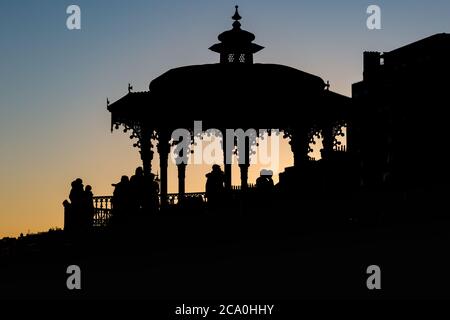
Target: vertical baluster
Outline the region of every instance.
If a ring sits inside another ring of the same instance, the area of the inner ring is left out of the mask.
[[[93,222],[92,220],[93,226],[95,226],[95,218],[96,214],[97,202],[97,198],[94,197],[93,199],[94,211]]]
[[[96,224],[98,213],[99,201],[98,197],[94,197],[94,212],[93,221],[93,225],[96,226]]]
[[[107,218],[107,214],[109,203],[109,201],[108,197],[104,197],[105,204],[105,208],[103,212],[102,226],[105,226],[106,224]]]
[[[104,197],[102,197],[101,200],[101,211],[100,209],[101,215],[99,221],[99,226],[103,226],[104,212],[105,205],[106,205]]]
[[[107,199],[107,206],[108,210],[106,211],[107,213],[105,224],[106,225],[111,217],[112,209],[112,199],[113,198],[109,197]]]

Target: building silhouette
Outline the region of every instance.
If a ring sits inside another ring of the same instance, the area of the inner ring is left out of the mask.
[[[254,55],[264,48],[254,43],[255,36],[251,33],[241,29],[240,17],[237,6],[231,30],[225,31],[218,36],[219,42],[209,49],[220,54],[219,63],[188,66],[172,69],[153,80],[148,92],[131,92],[107,107],[111,114],[113,128],[124,126],[126,130],[132,130],[132,138],[137,138],[145,174],[151,173],[151,162],[155,149],[160,155],[161,206],[167,205],[167,172],[170,134],[173,130],[179,128],[191,129],[195,120],[202,120],[204,129],[215,128],[225,133],[225,129],[236,129],[259,128],[278,129],[291,139],[291,145],[296,168],[306,168],[310,160],[308,156],[309,145],[315,134],[320,131],[324,138],[324,146],[323,156],[326,160],[334,151],[336,130],[346,123],[351,99],[328,90],[329,86],[319,77],[284,65],[254,63]],[[240,166],[241,174],[241,189],[248,187],[248,177],[249,155],[245,153],[246,163]],[[226,189],[231,190],[231,159],[224,159],[225,183]],[[185,174],[186,165],[178,165],[179,193],[184,194]],[[151,139],[158,140],[157,146],[152,146]],[[280,106],[286,106],[284,110],[280,112]],[[247,141],[247,146],[255,142]],[[224,138],[223,145],[227,145]]]
[[[450,51],[450,35],[443,32],[410,44],[389,52],[364,52],[364,80],[353,85],[354,119],[349,137],[349,144],[355,151],[360,161],[362,184],[374,189],[393,188],[400,190],[411,190],[437,188],[441,189],[448,185],[449,172],[448,165],[450,160],[446,150],[448,145],[447,130],[448,124],[446,106],[450,65],[449,55]]]

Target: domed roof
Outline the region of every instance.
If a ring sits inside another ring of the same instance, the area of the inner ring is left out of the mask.
[[[291,108],[301,108],[297,112],[303,115],[305,119],[310,117],[317,109],[312,107],[317,105],[324,91],[325,83],[320,77],[286,66],[274,64],[239,64],[235,65],[225,64],[209,64],[182,67],[170,70],[153,80],[150,85],[150,93],[154,102],[158,105],[164,104],[169,107],[176,107],[178,111],[182,105],[185,109],[177,112],[177,117],[204,120],[216,118],[218,110],[229,110],[220,117],[226,123],[246,123],[258,113],[269,110],[275,110],[270,116],[271,122],[277,118],[286,119],[286,113]]]
[[[297,93],[309,89],[322,91],[325,87],[324,81],[319,77],[288,66],[276,64],[261,64],[257,63],[248,65],[234,65],[214,64],[194,65],[181,67],[172,69],[166,72],[152,81],[150,87],[150,91],[156,94],[160,91],[183,91],[192,90],[198,93],[199,91],[204,93],[208,89],[213,91],[222,90],[235,90],[238,88],[248,91],[251,87],[258,92],[265,88],[271,88],[271,92],[281,91],[286,92],[293,89]]]
[[[191,127],[193,120],[202,120],[205,127],[224,128],[244,128],[249,126],[263,128],[284,128],[303,123],[313,123],[314,119],[322,119],[326,113],[341,112],[341,108],[336,105],[346,105],[347,98],[339,96],[327,90],[324,81],[319,77],[288,66],[273,64],[254,64],[252,59],[244,59],[246,63],[240,63],[242,59],[233,58],[237,62],[223,60],[222,56],[252,54],[262,49],[259,45],[252,43],[255,37],[252,33],[241,30],[239,21],[241,18],[236,7],[233,29],[219,35],[220,42],[209,49],[221,53],[221,63],[185,66],[169,70],[152,81],[149,92],[139,93],[130,92],[123,98],[108,106],[108,110],[113,114],[113,123],[122,123],[127,121],[132,124],[136,122],[144,122],[161,127],[176,128]]]

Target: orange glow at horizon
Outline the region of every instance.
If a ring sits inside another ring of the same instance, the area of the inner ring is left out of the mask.
[[[56,176],[48,175],[46,181],[41,180],[41,171],[31,169],[27,178],[35,184],[28,183],[24,179],[10,183],[8,189],[4,183],[0,188],[0,198],[3,211],[21,213],[16,215],[7,215],[0,227],[0,237],[16,237],[21,233],[25,234],[46,231],[51,228],[62,228],[64,223],[62,201],[68,197],[71,181],[78,177],[83,178],[84,185],[91,184],[95,195],[112,195],[113,189],[111,184],[119,181],[122,174],[132,176],[135,168],[142,165],[137,148],[129,148],[130,141],[124,133],[120,132],[110,139],[116,142],[111,144],[116,146],[111,152],[110,162],[89,166],[89,170],[79,173],[76,165],[72,165],[67,168],[69,179],[65,176]],[[201,164],[189,164],[186,169],[186,192],[204,192],[206,180],[205,176],[211,169],[211,165]],[[293,158],[288,139],[280,138],[280,153],[279,172],[274,171],[274,182],[278,183],[278,176],[285,168],[293,165]],[[168,175],[168,193],[174,193],[178,191],[177,169],[175,164],[169,160]],[[252,164],[249,168],[249,183],[254,184],[261,170],[268,167],[260,164]],[[235,160],[232,169],[232,185],[240,185],[240,170]],[[320,160],[321,142],[319,138],[316,145],[312,146],[314,151],[309,155]],[[159,174],[159,158],[156,152],[152,162],[153,172]],[[50,164],[39,169],[49,172],[51,171]],[[18,193],[24,195],[24,199],[17,199],[13,196]],[[95,159],[95,153],[91,156]],[[340,138],[343,143],[346,141]],[[223,168],[223,163],[219,163]]]

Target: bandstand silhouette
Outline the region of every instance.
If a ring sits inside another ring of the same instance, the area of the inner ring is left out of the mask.
[[[220,62],[215,64],[193,65],[172,69],[153,80],[147,92],[133,92],[130,85],[127,95],[108,105],[108,110],[111,114],[112,130],[123,126],[125,132],[131,131],[131,138],[138,139],[134,146],[139,149],[145,176],[152,172],[152,161],[155,150],[159,154],[160,194],[161,211],[173,204],[175,199],[191,196],[201,196],[201,193],[185,194],[186,163],[177,164],[178,176],[178,195],[168,195],[168,177],[167,173],[172,131],[178,128],[184,128],[193,131],[194,120],[202,120],[204,130],[214,128],[223,132],[222,146],[226,145],[225,129],[266,128],[270,134],[276,130],[282,133],[285,138],[289,138],[294,160],[294,166],[288,175],[292,176],[293,171],[307,171],[313,159],[308,157],[310,143],[314,140],[314,136],[320,133],[323,139],[322,161],[331,161],[334,153],[343,153],[345,148],[338,148],[336,135],[343,126],[348,126],[351,104],[349,98],[330,91],[329,86],[320,77],[283,65],[254,63],[253,55],[264,48],[254,43],[255,35],[242,29],[237,5],[233,18],[232,29],[221,33],[218,37],[219,43],[213,45],[209,49],[220,54]],[[237,156],[245,157],[245,163],[239,165],[241,178],[240,187],[242,191],[248,188],[249,153],[252,145],[256,145],[258,137],[248,137],[246,141],[246,154]],[[231,162],[224,151],[225,190],[232,191],[231,172]],[[108,208],[108,197],[97,197],[98,207]],[[188,157],[184,153],[177,157]]]

